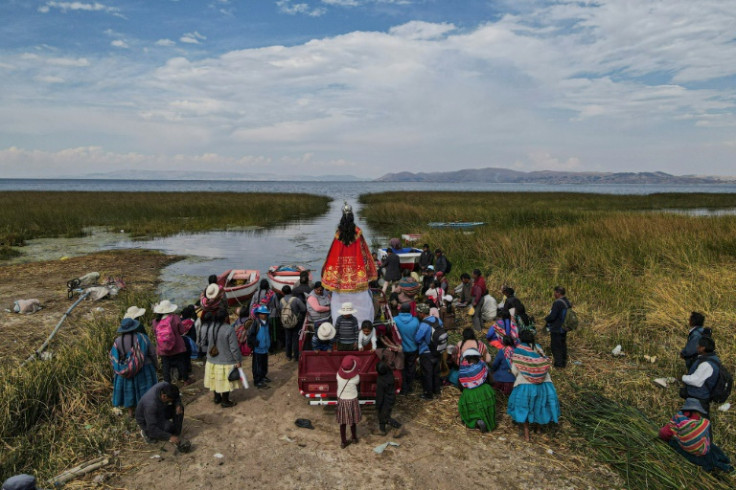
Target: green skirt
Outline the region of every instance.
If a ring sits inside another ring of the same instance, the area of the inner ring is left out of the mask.
[[[493,388],[488,384],[485,383],[476,388],[463,390],[462,394],[459,400],[458,405],[459,412],[462,420],[465,425],[470,428],[475,428],[477,420],[483,420],[488,430],[492,430],[496,428],[495,413],[495,394]]]

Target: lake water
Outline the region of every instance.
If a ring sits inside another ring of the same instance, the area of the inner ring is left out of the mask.
[[[284,263],[297,263],[310,267],[317,278],[339,222],[343,200],[352,205],[358,216],[358,196],[365,193],[408,190],[427,191],[466,191],[583,192],[613,194],[647,194],[663,192],[717,192],[736,193],[736,185],[701,186],[561,185],[469,183],[446,183],[318,182],[168,181],[96,180],[56,180],[0,179],[0,190],[113,191],[188,192],[200,195],[207,192],[266,192],[283,193],[302,192],[331,196],[333,200],[327,213],[314,219],[296,221],[265,230],[237,231],[217,231],[195,234],[184,234],[144,241],[132,241],[124,234],[95,229],[86,237],[66,239],[32,239],[24,249],[26,257],[51,259],[84,254],[99,250],[120,249],[157,249],[169,254],[184,255],[189,257],[166,268],[163,272],[159,294],[180,303],[193,301],[205,285],[207,276],[233,268],[258,269],[265,273],[269,266]],[[385,244],[387,237],[380,236],[357,218],[369,244],[379,243]]]

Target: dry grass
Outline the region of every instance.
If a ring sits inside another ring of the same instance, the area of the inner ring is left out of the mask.
[[[539,320],[546,315],[552,302],[552,288],[559,283],[566,286],[582,322],[580,330],[569,335],[571,364],[566,371],[552,373],[563,402],[577,400],[573,386],[589,386],[626,410],[632,407],[652,422],[638,421],[639,430],[648,423],[664,424],[682,404],[675,387],[666,391],[651,384],[654,377],[683,375],[684,364],[678,357],[687,335],[687,318],[693,310],[705,313],[725,365],[733,371],[736,352],[736,311],[733,298],[733,286],[736,282],[736,216],[700,217],[642,211],[662,208],[735,207],[736,195],[692,195],[604,196],[587,194],[457,193],[389,193],[364,196],[362,216],[386,235],[395,236],[409,232],[424,232],[423,241],[443,248],[453,263],[452,279],[477,267],[484,271],[490,291],[500,300],[500,284],[511,284],[531,314]],[[715,431],[718,444],[731,455],[736,447],[736,411],[716,414]],[[471,233],[427,228],[426,222],[445,220],[484,221],[489,224]],[[703,476],[701,471],[690,472],[689,486],[697,485]],[[609,352],[620,343],[627,356],[615,359]],[[667,486],[666,480],[645,480],[637,486]],[[679,458],[667,459],[667,464],[688,464]],[[644,355],[658,356],[654,365],[644,360]],[[565,412],[576,410],[576,405],[565,402]],[[592,442],[588,438],[580,450],[586,452]],[[541,344],[549,343],[545,335],[539,335]],[[563,437],[575,438],[563,431]]]

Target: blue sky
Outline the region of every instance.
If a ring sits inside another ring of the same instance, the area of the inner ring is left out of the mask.
[[[208,170],[253,174],[351,174],[370,178],[397,170],[430,171],[492,166],[526,170],[625,171],[664,171],[676,174],[736,175],[736,2],[721,0],[480,1],[476,0],[157,0],[38,1],[2,0],[0,7],[0,169],[3,177],[51,177],[123,170],[164,170],[172,173]]]

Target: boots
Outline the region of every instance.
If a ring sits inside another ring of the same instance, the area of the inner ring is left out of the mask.
[[[214,398],[213,400],[215,404],[220,404],[222,401],[222,396],[220,393],[214,392]]]
[[[229,408],[234,406],[238,403],[237,402],[231,401],[230,398],[230,392],[226,392],[222,394],[222,399],[221,406],[224,408]]]

